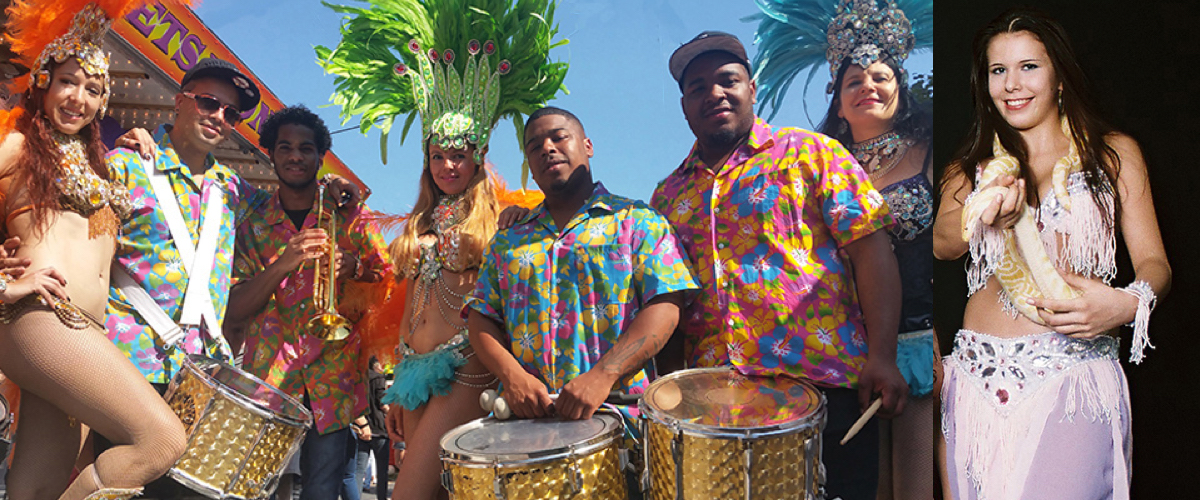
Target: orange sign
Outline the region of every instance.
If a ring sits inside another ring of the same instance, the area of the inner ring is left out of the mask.
[[[177,83],[182,79],[184,74],[203,58],[216,57],[230,62],[255,82],[261,93],[261,102],[257,108],[243,111],[243,121],[234,129],[251,143],[257,146],[259,137],[258,130],[270,114],[286,106],[220,41],[191,10],[185,7],[171,8],[159,2],[152,2],[135,9],[122,19],[115,20],[112,29],[138,51],[149,62],[164,72]],[[320,174],[334,173],[349,179],[365,189],[366,185],[335,155],[331,152],[325,156]]]

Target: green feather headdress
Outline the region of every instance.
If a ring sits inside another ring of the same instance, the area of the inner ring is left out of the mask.
[[[369,8],[322,3],[344,16],[341,42],[333,49],[317,46],[318,63],[328,72],[337,76],[332,102],[340,106],[344,123],[360,115],[360,130],[365,134],[373,127],[381,130],[381,159],[387,164],[387,139],[397,116],[407,114],[400,139],[404,139],[415,120],[420,116],[423,150],[431,143],[456,148],[475,145],[475,160],[482,164],[482,153],[499,118],[511,117],[517,129],[518,141],[522,141],[524,116],[542,107],[564,87],[567,63],[549,61],[550,49],[567,44],[566,40],[553,41],[558,29],[553,18],[556,2],[552,0],[368,0]],[[527,166],[523,166],[522,182],[527,178]]]

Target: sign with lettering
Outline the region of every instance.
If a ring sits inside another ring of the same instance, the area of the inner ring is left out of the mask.
[[[271,113],[286,106],[220,41],[191,10],[185,7],[169,7],[156,1],[133,9],[125,18],[114,21],[112,29],[134,48],[151,64],[157,67],[177,83],[183,78],[184,74],[203,58],[214,57],[231,62],[255,82],[261,93],[261,101],[257,109],[243,110],[243,121],[234,130],[257,147],[259,136],[258,130]],[[365,184],[331,151],[325,156],[320,174],[333,173],[340,175],[366,188]]]

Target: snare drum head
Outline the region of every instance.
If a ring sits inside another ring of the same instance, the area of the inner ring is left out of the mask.
[[[459,460],[491,463],[493,459],[503,461],[517,461],[552,455],[568,451],[574,446],[578,449],[584,446],[601,443],[623,435],[623,424],[619,416],[609,413],[596,413],[590,420],[562,420],[555,418],[531,419],[519,419],[502,421],[491,418],[478,419],[451,430],[441,439],[441,447],[447,456]]]
[[[815,387],[806,382],[784,377],[748,377],[730,368],[712,368],[687,370],[676,372],[655,381],[644,394],[642,402],[643,408],[652,418],[667,423],[678,423],[684,426],[715,427],[726,429],[743,429],[776,428],[805,423],[815,418],[823,407],[822,397]]]

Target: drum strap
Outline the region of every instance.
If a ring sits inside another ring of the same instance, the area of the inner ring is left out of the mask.
[[[180,320],[178,326],[125,269],[114,263],[112,277],[115,285],[120,288],[132,305],[167,345],[179,344],[185,332],[179,325],[199,325],[203,322],[210,336],[226,351],[221,328],[208,286],[213,268],[225,194],[217,184],[208,184],[203,202],[203,214],[199,247],[195,245],[173,189],[166,175],[155,168],[152,162],[143,160],[142,164],[150,183],[151,189],[165,219],[188,279]]]

